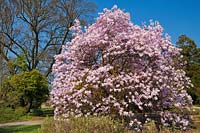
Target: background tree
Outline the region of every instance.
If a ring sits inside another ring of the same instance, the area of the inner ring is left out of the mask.
[[[186,74],[191,80],[194,87],[188,89],[188,93],[192,96],[193,102],[195,104],[200,104],[200,48],[198,48],[195,42],[187,36],[185,35],[181,35],[178,40],[176,44],[178,45],[176,46],[182,49],[181,53],[183,56],[183,61],[187,62],[186,63],[185,68]]]
[[[53,72],[55,77],[51,94],[52,101],[55,108],[55,118],[67,118],[71,115],[75,115],[76,117],[92,115],[109,115],[119,119],[125,119],[126,125],[139,131],[144,123],[151,119],[155,121],[157,126],[161,125],[175,127],[178,129],[185,129],[189,125],[188,121],[189,117],[179,113],[183,111],[183,107],[191,106],[192,102],[191,98],[187,93],[186,89],[191,85],[188,77],[186,77],[185,73],[182,69],[183,64],[181,61],[180,49],[176,48],[170,41],[168,36],[163,37],[163,28],[156,22],[150,22],[150,25],[141,27],[133,24],[130,20],[130,16],[114,6],[111,10],[105,9],[96,22],[82,31],[79,21],[70,29],[74,31],[75,38],[63,48],[63,52],[55,57],[56,61],[53,67]],[[169,112],[175,109],[179,112]]]
[[[83,25],[87,24],[91,20],[90,18],[93,11],[95,11],[95,6],[92,2],[88,2],[83,0],[58,0],[60,1],[52,0],[2,0],[0,4],[0,16],[1,14],[0,23],[0,29],[1,39],[0,37],[1,50],[0,54],[6,63],[14,58],[20,58],[22,55],[26,62],[26,67],[29,71],[33,69],[37,69],[41,72],[47,77],[51,72],[51,68],[54,61],[53,57],[61,52],[61,48],[66,42],[70,40],[70,34],[69,29],[73,24],[75,19],[80,19]],[[17,71],[9,71],[13,74]]]
[[[88,2],[84,0],[1,0],[0,3],[0,63],[1,61],[0,71],[1,75],[0,76],[1,80],[0,84],[2,84],[4,78],[6,79],[10,76],[21,73],[31,71],[36,69],[40,71],[43,75],[51,80],[51,69],[54,62],[54,56],[60,53],[63,45],[71,39],[71,34],[69,29],[73,24],[75,19],[80,19],[82,25],[87,25],[92,19],[92,14],[95,10],[96,6],[92,2]],[[0,91],[5,88],[1,85]],[[2,101],[1,98],[0,96],[0,101]]]
[[[19,107],[24,107],[26,110],[26,112],[29,112],[31,108],[36,108],[40,107],[42,103],[46,101],[48,97],[49,91],[47,82],[47,78],[43,76],[40,72],[36,70],[31,70],[33,71],[29,71],[21,72],[12,76],[4,82],[4,86],[2,92],[4,92],[4,95],[3,100],[4,100],[6,104],[5,106],[15,108],[21,106]]]

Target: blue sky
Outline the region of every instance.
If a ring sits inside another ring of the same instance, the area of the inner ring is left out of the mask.
[[[195,41],[198,46],[200,46],[200,0],[89,0],[95,3],[98,7],[97,12],[102,12],[104,7],[105,8],[112,8],[113,5],[117,5],[120,9],[123,9],[131,14],[131,19],[134,24],[141,25],[143,21],[144,22],[148,23],[151,18],[154,21],[159,21],[163,28],[164,28],[164,32],[169,34],[171,37],[173,43],[175,43],[181,34],[185,34]]]

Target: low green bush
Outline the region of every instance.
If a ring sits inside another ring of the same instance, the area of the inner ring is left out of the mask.
[[[76,118],[72,117],[68,120],[64,120],[56,121],[52,119],[54,118],[49,118],[45,119],[44,123],[42,124],[40,130],[39,128],[39,133],[131,133],[135,132],[133,130],[129,130],[125,128],[124,128],[123,124],[117,121],[115,121],[109,117],[99,117],[89,116],[91,117],[86,117]],[[150,122],[145,124],[142,131],[144,133],[153,133],[158,132],[155,125],[154,121],[152,121]],[[192,132],[199,133],[200,129],[198,127],[200,126],[195,123],[195,126],[191,127],[191,129],[186,131],[187,132]],[[173,131],[169,129],[171,128],[162,127],[160,132],[163,133],[170,133]],[[182,131],[174,130],[175,133],[182,133]]]
[[[1,116],[0,119],[0,123],[6,122],[12,119],[15,119],[15,115],[13,110],[10,108],[1,108],[0,111]]]
[[[41,109],[33,109],[31,112],[33,116],[43,116],[44,113],[43,112]]]
[[[33,116],[39,116],[44,117],[49,116],[47,117],[55,115],[54,114],[54,109],[52,108],[40,108],[38,109],[31,109],[29,113],[28,114],[28,115]]]
[[[39,116],[40,117],[53,116],[53,112],[54,112],[53,108],[37,109],[32,109],[31,112],[27,113],[26,114],[26,109],[22,107],[18,107],[14,109],[13,109],[9,107],[2,107],[4,106],[0,107],[0,123],[12,122],[15,121],[20,120],[20,121],[24,120],[28,120],[31,119],[36,116],[37,117]]]
[[[109,117],[97,117],[92,116],[88,117],[84,117],[76,118],[72,117],[68,120],[64,120],[56,121],[51,118],[46,119],[41,128],[39,132],[42,133],[122,133],[126,132],[125,129],[122,124],[117,121],[115,121]]]
[[[21,107],[19,107],[14,110],[15,112],[15,116],[16,114],[19,118],[20,117],[26,114],[26,112],[25,108]]]
[[[24,109],[20,107],[15,109],[15,110],[11,108],[7,108],[9,107],[5,108],[0,108],[0,123],[8,122],[18,120],[21,116],[25,115],[25,110]]]

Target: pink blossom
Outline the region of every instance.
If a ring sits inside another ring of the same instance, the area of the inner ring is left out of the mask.
[[[180,49],[176,48],[171,42],[169,36],[163,36],[163,29],[159,23],[151,21],[149,26],[145,25],[142,27],[133,24],[130,20],[130,15],[126,13],[114,6],[111,10],[105,9],[95,21],[97,22],[87,27],[83,33],[79,21],[75,20],[75,25],[71,28],[74,34],[74,38],[63,49],[61,54],[55,56],[55,63],[52,70],[55,77],[53,84],[53,89],[51,93],[51,99],[55,108],[55,118],[59,118],[63,116],[75,115],[79,117],[82,116],[107,114],[108,115],[112,114],[118,117],[127,117],[130,121],[129,125],[133,126],[136,130],[140,129],[147,119],[143,121],[136,117],[135,113],[140,112],[151,113],[152,111],[157,112],[168,110],[174,108],[179,108],[192,105],[192,98],[187,94],[186,89],[191,86],[190,80],[186,77],[185,73],[182,69],[182,63],[178,61],[180,57]],[[168,113],[161,115],[162,121],[165,125],[168,121],[174,120],[175,114]],[[188,122],[180,116],[180,122],[184,127],[188,126]],[[136,120],[130,120],[134,116]]]

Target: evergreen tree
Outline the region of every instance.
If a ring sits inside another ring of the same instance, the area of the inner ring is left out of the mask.
[[[183,62],[184,60],[186,64],[184,69],[185,69],[187,76],[191,78],[192,83],[194,86],[192,88],[188,89],[188,93],[192,96],[193,102],[195,104],[200,104],[200,48],[198,48],[195,42],[187,36],[185,35],[181,35],[178,40],[176,44],[178,45],[176,46],[182,49],[181,53],[183,56]]]

